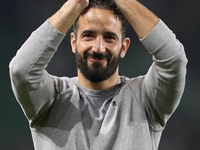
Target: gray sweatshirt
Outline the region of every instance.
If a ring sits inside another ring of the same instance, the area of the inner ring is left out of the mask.
[[[103,91],[97,91],[84,88],[78,82],[77,76],[73,78],[63,77],[58,77],[50,75],[45,69],[65,35],[60,33],[50,25],[47,21],[35,31],[30,36],[17,53],[10,63],[10,74],[13,91],[17,100],[21,106],[29,122],[33,140],[34,146],[36,150],[154,150],[158,149],[160,138],[167,121],[178,105],[184,90],[187,60],[185,54],[183,46],[176,38],[172,31],[160,20],[153,30],[141,41],[146,48],[153,57],[153,62],[146,75],[133,78],[128,78],[123,76],[119,76],[118,83],[110,89]]]

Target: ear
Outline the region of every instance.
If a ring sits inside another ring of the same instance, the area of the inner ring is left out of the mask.
[[[122,45],[121,56],[120,54],[121,58],[124,58],[129,47],[130,43],[130,39],[129,38],[125,38],[123,41]]]
[[[72,52],[75,53],[76,53],[76,40],[75,35],[72,31],[71,36],[71,42]]]

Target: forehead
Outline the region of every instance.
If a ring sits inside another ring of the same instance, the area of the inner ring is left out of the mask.
[[[101,32],[102,31],[109,31],[114,32],[120,34],[121,34],[122,23],[121,22],[118,17],[113,13],[115,12],[106,9],[92,8],[85,13],[85,14],[80,16],[79,18],[79,22],[78,33],[80,33],[84,31],[85,30],[93,30]]]

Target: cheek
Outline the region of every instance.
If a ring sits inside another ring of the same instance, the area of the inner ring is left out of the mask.
[[[118,57],[121,53],[121,47],[122,46],[118,45],[113,47],[112,48],[110,51],[114,57]]]
[[[77,49],[82,51],[86,51],[92,47],[92,43],[90,42],[78,42],[77,45]]]
[[[77,43],[76,48],[77,54],[78,52],[80,56],[81,55],[83,58],[83,54],[87,51],[88,51],[89,48],[87,44],[83,43]]]

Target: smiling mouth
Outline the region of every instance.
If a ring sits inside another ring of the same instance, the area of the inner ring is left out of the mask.
[[[84,58],[93,63],[104,63],[108,61],[110,57],[111,56],[107,55],[100,53],[102,54],[94,53],[96,52],[90,53],[86,52],[84,55]]]
[[[108,61],[104,58],[102,59],[100,59],[98,58],[88,57],[88,60],[92,62],[101,63]]]

